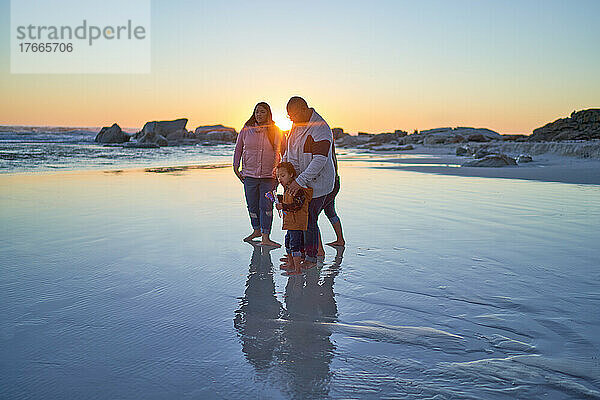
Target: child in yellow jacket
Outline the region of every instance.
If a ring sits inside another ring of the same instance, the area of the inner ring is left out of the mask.
[[[297,274],[301,273],[302,253],[304,249],[303,237],[308,225],[308,206],[312,196],[312,188],[302,188],[294,197],[288,190],[288,186],[296,178],[296,171],[292,164],[288,162],[282,162],[276,167],[277,177],[278,180],[284,188],[284,195],[278,195],[279,200],[276,204],[276,208],[283,211],[283,229],[287,230],[285,240],[286,254],[287,254],[286,263],[281,268],[290,270],[287,274]]]

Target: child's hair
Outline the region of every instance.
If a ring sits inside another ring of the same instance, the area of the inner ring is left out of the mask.
[[[292,178],[295,178],[296,176],[296,171],[292,163],[288,162],[281,162],[276,166],[277,170],[282,169],[284,169],[289,172],[292,176]]]

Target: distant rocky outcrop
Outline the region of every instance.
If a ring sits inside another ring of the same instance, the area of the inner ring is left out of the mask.
[[[569,117],[559,119],[534,130],[531,136],[527,139],[533,142],[550,141],[583,140],[600,139],[600,109],[588,109],[583,111],[573,112]]]
[[[349,134],[344,132],[343,128],[332,128],[332,130],[333,136],[336,141],[342,138],[342,137],[349,136]]]
[[[406,139],[406,143],[417,143],[426,145],[441,144],[450,144],[468,142],[488,142],[496,140],[502,140],[502,135],[489,129],[483,128],[462,127],[452,128],[446,127],[448,128],[439,128],[426,130],[407,136]]]
[[[235,142],[237,138],[237,133],[234,128],[228,127],[219,124],[215,125],[201,126],[197,127],[194,132],[194,136],[198,139],[202,141],[219,142],[223,142],[228,143]]]
[[[529,137],[528,135],[518,134],[502,134],[502,138],[503,140],[509,142],[507,141],[520,142],[527,141]]]
[[[138,145],[149,144],[154,144],[160,146],[166,146],[170,144],[177,144],[177,142],[188,137],[188,133],[185,128],[188,121],[185,117],[181,119],[166,121],[152,121],[145,124],[141,131],[134,135],[133,138]]]
[[[343,147],[353,147],[367,149],[387,151],[394,150],[407,150],[403,139],[407,134],[405,131],[397,130],[392,133],[371,134],[363,132],[359,132],[356,136],[347,134],[345,133],[337,138],[336,139],[336,146]]]
[[[111,127],[104,127],[96,137],[96,142],[104,143],[105,146],[117,146],[121,143],[123,147],[140,148],[155,148],[165,146],[229,143],[235,142],[237,138],[237,133],[235,129],[221,125],[200,126],[193,132],[187,131],[186,126],[189,119],[181,118],[181,119],[162,121],[153,121],[145,123],[143,129],[132,136],[121,131],[121,129],[116,123]]]
[[[124,143],[130,141],[130,136],[125,133],[121,129],[118,124],[114,123],[111,127],[103,127],[100,131],[95,138],[95,142],[108,144],[109,143]]]
[[[392,133],[371,134],[359,132],[357,136],[348,135],[343,136],[336,140],[336,145],[343,147],[350,147],[374,149],[375,150],[385,144],[399,146],[421,144],[426,145],[451,144],[473,142],[483,142],[500,141],[504,138],[498,133],[485,128],[460,127],[454,128],[447,127],[425,130],[420,132],[416,131],[409,135],[406,131],[398,130]]]
[[[464,167],[495,167],[516,166],[517,164],[515,159],[504,154],[491,154],[479,159],[470,160],[461,165]]]

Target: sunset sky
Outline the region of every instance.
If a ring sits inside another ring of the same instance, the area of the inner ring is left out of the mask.
[[[531,133],[532,129],[581,109],[600,107],[600,1],[509,0],[340,1],[152,1],[152,65],[150,74],[10,74],[10,1],[0,0],[0,124],[90,126],[111,125],[114,121],[123,127],[141,127],[145,121],[189,117],[188,130],[200,125],[220,123],[240,129],[258,101],[268,101],[278,119],[285,115],[285,103],[291,95],[302,95],[334,127],[342,127],[348,132],[385,132],[401,129],[409,131],[448,126],[486,127],[502,133]]]

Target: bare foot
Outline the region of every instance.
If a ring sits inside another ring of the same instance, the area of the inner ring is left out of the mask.
[[[292,264],[287,263],[283,263],[280,265],[280,269],[283,270],[291,270],[295,269],[294,265]]]
[[[263,246],[267,246],[276,247],[278,248],[282,245],[269,239],[265,240],[266,239],[263,239],[260,244]]]
[[[251,241],[256,238],[261,236],[261,235],[260,231],[254,231],[253,233],[243,239],[243,241],[247,242]]]
[[[345,246],[345,240],[341,239],[343,240],[337,240],[326,244],[329,246],[334,247],[341,247]]]
[[[307,270],[312,268],[316,266],[318,264],[314,262],[310,262],[305,260],[300,263],[301,270]]]
[[[286,255],[285,256],[280,258],[280,261],[284,262],[288,262],[290,261],[290,257]]]

